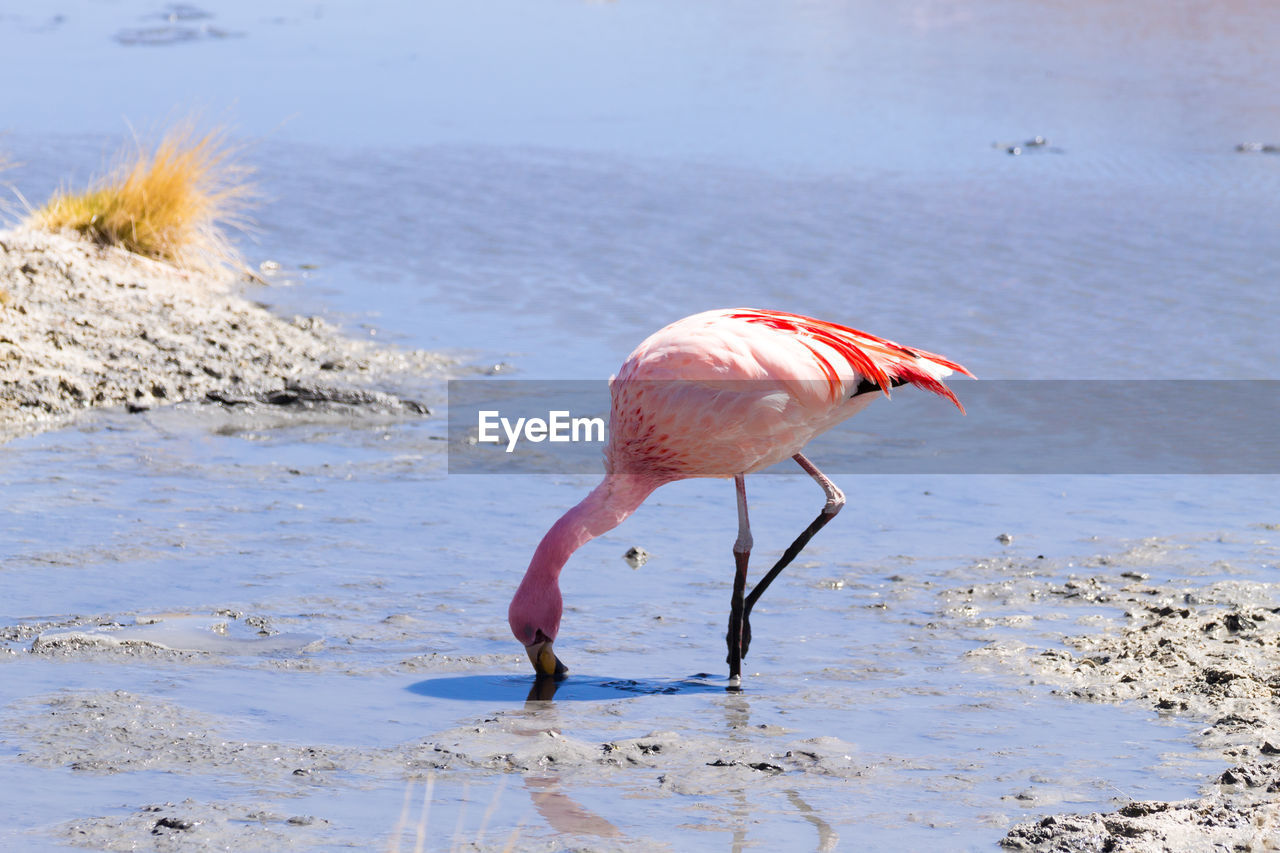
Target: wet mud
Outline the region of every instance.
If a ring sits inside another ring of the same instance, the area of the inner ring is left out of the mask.
[[[102,777],[162,773],[189,780],[176,790],[218,779],[222,793],[158,800],[65,821],[47,830],[62,844],[89,849],[192,850],[225,848],[332,849],[370,844],[324,804],[371,789],[435,789],[516,784],[540,828],[515,830],[519,849],[563,849],[564,837],[592,850],[653,849],[653,844],[595,810],[582,792],[619,789],[636,804],[703,803],[709,820],[737,821],[736,802],[773,803],[808,822],[807,847],[839,850],[848,828],[829,821],[830,796],[873,798],[883,789],[908,789],[920,773],[930,789],[978,803],[984,765],[959,756],[914,757],[877,751],[875,730],[858,729],[859,742],[790,725],[785,715],[763,722],[750,694],[725,694],[720,677],[705,674],[681,680],[611,680],[575,675],[551,696],[514,704],[509,697],[527,687],[519,655],[439,650],[356,671],[352,658],[331,655],[345,644],[373,641],[394,647],[430,628],[421,618],[398,613],[375,622],[353,610],[350,633],[321,637],[291,630],[289,622],[227,609],[208,614],[76,617],[29,622],[2,629],[4,661],[157,667],[177,678],[231,668],[425,678],[408,689],[439,700],[477,698],[486,690],[508,698],[445,727],[388,743],[244,737],[240,721],[143,691],[63,689],[17,701],[0,720],[0,733],[24,765]],[[1280,596],[1275,585],[1248,580],[1180,584],[1151,579],[1152,567],[1185,562],[1176,545],[1149,540],[1063,576],[1062,564],[1007,555],[958,567],[933,580],[888,574],[877,611],[905,619],[930,635],[976,639],[962,665],[1009,679],[1012,693],[1050,689],[1065,703],[1114,703],[1198,723],[1197,751],[1219,763],[1195,798],[1175,801],[1116,797],[1113,811],[1043,813],[1071,803],[1072,772],[1044,767],[1023,783],[1003,777],[1005,809],[984,815],[1006,849],[1036,851],[1268,850],[1280,835],[1280,718],[1274,698],[1280,687]],[[676,725],[678,709],[648,727],[627,710],[626,697],[705,695],[723,719],[713,725]],[[469,849],[510,849],[511,820],[478,829]],[[841,596],[861,583],[852,575],[838,585],[823,577],[808,586]],[[840,701],[802,690],[785,707],[801,709]],[[439,830],[426,849],[456,849],[460,837]],[[948,825],[945,817],[911,811],[903,819]],[[899,669],[867,667],[900,682],[909,676]],[[414,840],[413,815],[405,826],[384,828]],[[834,669],[821,673],[829,695],[836,683]],[[919,601],[933,601],[930,610],[914,616]],[[686,830],[700,826],[681,811]],[[382,834],[373,846],[391,849]],[[945,581],[980,579],[961,587]]]
[[[1219,756],[1224,768],[1206,781],[1198,797],[1178,801],[1132,800],[1109,812],[1052,814],[1014,825],[1001,843],[1005,849],[1027,851],[1247,851],[1280,849],[1280,604],[1280,584],[1224,580],[1204,586],[1174,586],[1152,582],[1138,567],[1156,562],[1164,549],[1150,542],[1118,558],[1101,560],[1118,568],[1110,573],[1077,576],[1061,583],[1022,578],[950,592],[952,612],[967,619],[1010,626],[1020,620],[1017,611],[1055,600],[1084,608],[1105,607],[1090,619],[1096,631],[1063,637],[1062,644],[1045,647],[1013,640],[997,640],[969,653],[968,658],[1027,674],[1067,698],[1089,702],[1132,703],[1162,715],[1204,723],[1196,741],[1205,753]]]
[[[304,850],[322,836],[328,822],[310,815],[265,810],[254,804],[206,803],[187,799],[177,803],[170,802],[146,805],[123,817],[101,817],[69,822],[61,828],[64,840],[78,847],[108,851],[152,850],[161,853],[184,851],[241,849]]]
[[[128,691],[68,692],[22,703],[3,732],[28,764],[98,775],[156,772],[201,777],[217,774],[231,776],[260,796],[224,802],[148,804],[126,815],[88,817],[63,824],[54,833],[65,843],[92,849],[178,850],[234,847],[307,849],[330,821],[313,815],[298,816],[291,802],[308,793],[343,790],[355,780],[448,778],[452,775],[514,775],[534,791],[533,803],[555,829],[579,835],[623,836],[606,820],[583,810],[573,799],[555,791],[561,786],[615,784],[625,776],[649,799],[727,796],[748,788],[800,797],[806,780],[856,780],[877,775],[853,745],[833,737],[797,739],[784,729],[764,727],[748,742],[730,744],[694,733],[661,730],[634,737],[595,741],[574,737],[546,724],[546,708],[537,703],[522,711],[502,712],[417,740],[382,748],[249,741],[235,738],[231,721]]]

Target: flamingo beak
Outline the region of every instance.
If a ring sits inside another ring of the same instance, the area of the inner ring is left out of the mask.
[[[526,650],[538,678],[551,677],[557,680],[563,679],[569,670],[558,658],[553,651],[552,641],[544,640],[528,645]]]

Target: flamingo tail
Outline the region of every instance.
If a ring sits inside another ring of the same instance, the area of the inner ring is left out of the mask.
[[[834,392],[840,388],[839,374],[828,358],[808,341],[817,342],[837,352],[854,369],[888,396],[895,385],[909,383],[948,399],[964,414],[964,407],[952,391],[935,374],[937,368],[954,371],[976,379],[970,371],[958,363],[936,354],[904,345],[846,326],[786,312],[749,309],[742,309],[729,316],[793,334],[810,349]]]

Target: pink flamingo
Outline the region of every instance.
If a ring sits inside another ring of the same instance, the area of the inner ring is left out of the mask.
[[[727,638],[731,689],[741,685],[741,661],[750,647],[750,610],[775,578],[846,502],[843,493],[799,451],[813,438],[864,409],[880,391],[887,398],[891,387],[909,383],[946,397],[964,412],[955,395],[939,380],[956,371],[972,376],[964,367],[945,358],[840,325],[780,311],[731,309],[707,311],[678,321],[651,335],[630,355],[611,384],[612,408],[603,482],[552,526],[537,548],[509,608],[509,623],[516,638],[524,645],[538,677],[561,678],[568,670],[552,650],[563,615],[559,573],[577,547],[621,524],[659,485],[689,477],[733,477],[736,486],[739,529],[733,550],[736,565]],[[821,486],[827,501],[816,519],[803,531],[749,594],[745,593],[751,542],[744,477],[790,457]]]

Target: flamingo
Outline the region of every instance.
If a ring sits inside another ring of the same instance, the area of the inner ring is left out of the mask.
[[[707,311],[678,320],[650,336],[632,352],[610,383],[612,401],[609,437],[604,456],[606,474],[600,484],[550,528],[537,547],[507,613],[512,633],[525,647],[538,679],[562,679],[568,670],[553,651],[564,609],[558,576],[576,548],[620,525],[659,485],[690,477],[733,478],[736,489],[739,534],[732,548],[735,570],[726,643],[730,690],[741,688],[741,663],[750,648],[750,611],[770,584],[846,503],[843,492],[800,452],[809,441],[864,409],[875,397],[908,383],[948,398],[963,413],[963,406],[941,380],[955,371],[973,377],[964,367],[943,357],[830,322],[779,311],[738,308]],[[791,457],[822,489],[826,499],[821,511],[749,593],[745,592],[752,542],[744,477]]]

